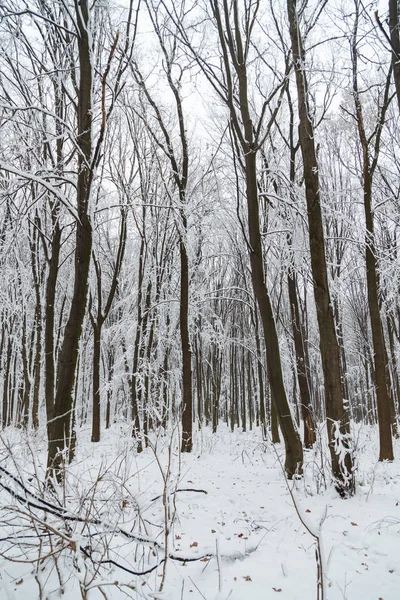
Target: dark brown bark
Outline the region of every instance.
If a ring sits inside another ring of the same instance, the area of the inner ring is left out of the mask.
[[[380,445],[379,460],[394,460],[391,426],[391,419],[390,400],[388,392],[386,375],[388,367],[385,358],[386,354],[384,338],[379,306],[378,291],[378,277],[375,250],[373,217],[371,208],[372,192],[372,179],[364,168],[364,204],[367,234],[366,247],[366,256],[367,286],[374,355],[375,379]]]
[[[303,454],[301,441],[293,422],[284,386],[276,326],[265,278],[260,228],[257,170],[257,154],[259,147],[262,122],[254,126],[250,114],[250,106],[248,96],[247,52],[251,44],[251,27],[245,29],[244,38],[241,29],[241,18],[237,0],[230,5],[224,0],[221,8],[218,0],[211,0],[211,7],[216,26],[221,47],[225,86],[218,91],[230,111],[231,127],[235,140],[234,145],[235,154],[240,149],[240,158],[244,173],[246,185],[247,215],[248,223],[248,246],[250,257],[252,283],[262,322],[270,383],[273,390],[286,450],[285,469],[288,477],[292,478],[296,472],[302,472]],[[246,8],[245,20],[248,24],[254,22],[259,5],[257,2],[255,6]],[[272,127],[280,105],[278,100],[278,105],[273,112],[269,122],[266,126],[267,130]],[[220,84],[213,79],[214,88]],[[284,92],[282,86],[280,99]]]
[[[338,492],[342,495],[352,494],[354,490],[354,478],[351,452],[348,446],[349,424],[348,414],[343,402],[339,346],[336,335],[334,318],[328,283],[322,215],[320,199],[320,186],[313,125],[308,103],[308,95],[306,73],[304,67],[305,57],[298,20],[297,5],[296,0],[287,0],[287,6],[290,28],[293,61],[296,77],[299,119],[299,136],[302,155],[309,230],[309,237],[314,294],[320,337],[320,348],[324,378],[324,387],[329,443],[332,465],[332,470]],[[336,447],[337,435],[339,433],[342,446],[345,451],[345,461],[342,460]]]
[[[398,105],[400,111],[400,48],[399,25],[399,5],[398,0],[389,0],[389,20],[390,38],[392,55],[393,75]]]
[[[18,420],[23,427],[27,427],[29,420],[29,408],[31,388],[30,369],[30,365],[31,343],[28,347],[27,333],[26,314],[23,316],[21,343],[21,351],[23,367],[23,382],[20,389],[20,402]]]
[[[77,111],[78,119],[77,141],[80,151],[78,155],[77,202],[76,240],[74,270],[74,286],[69,315],[65,328],[63,340],[58,360],[56,389],[53,415],[48,427],[49,444],[48,455],[48,469],[55,470],[55,475],[60,476],[60,467],[62,463],[62,456],[59,452],[69,447],[71,439],[71,429],[73,402],[72,398],[79,344],[86,307],[88,286],[88,278],[92,244],[92,227],[88,209],[93,174],[91,170],[92,148],[92,107],[91,103],[92,81],[91,51],[89,37],[89,8],[87,0],[75,1],[75,11],[78,29],[79,71],[80,75]]]
[[[264,387],[263,366],[261,360],[261,343],[259,327],[259,323],[257,311],[257,307],[255,307],[254,312],[255,333],[256,341],[256,348],[258,360],[257,361],[258,390],[259,396],[259,402],[260,422],[262,431],[263,439],[266,440],[267,438],[267,422],[266,415],[265,398]]]
[[[59,268],[59,261],[61,246],[61,229],[59,223],[59,205],[52,205],[52,212],[53,233],[51,245],[51,256],[48,262],[48,272],[46,284],[45,328],[44,343],[45,365],[45,396],[47,420],[50,422],[54,415],[55,374],[55,342],[54,335],[56,290]]]
[[[241,366],[240,370],[241,378],[241,387],[240,391],[241,403],[241,415],[242,431],[245,432],[247,431],[247,422],[246,399],[246,373],[245,354],[245,350],[243,346],[241,349]]]
[[[396,402],[399,406],[400,398],[400,385],[398,373],[398,367],[395,349],[393,316],[390,312],[387,316],[387,325],[389,342],[390,358],[389,362],[391,368],[390,370],[392,391],[393,403],[393,415],[391,420],[392,424],[392,434],[398,439],[399,435],[397,419]]]
[[[299,386],[301,410],[304,426],[304,444],[305,448],[312,448],[316,440],[314,419],[310,397],[310,392],[307,374],[306,357],[304,349],[305,340],[304,342],[302,335],[296,285],[296,277],[294,271],[289,271],[288,276],[288,286],[291,315],[292,327],[296,359],[296,369]]]
[[[273,444],[275,444],[280,443],[279,426],[278,415],[276,405],[273,399],[272,388],[271,390],[271,439]]]
[[[193,444],[192,433],[193,422],[192,409],[192,383],[191,354],[188,319],[189,305],[189,270],[188,257],[185,242],[181,237],[179,244],[181,264],[180,273],[181,280],[180,303],[180,316],[179,320],[180,324],[181,345],[182,353],[182,443],[181,448],[182,452],[191,452]],[[182,214],[183,220],[182,226],[185,233],[187,230],[187,224],[186,217]]]
[[[108,295],[105,306],[103,311],[102,294],[103,294],[102,275],[100,264],[93,252],[93,260],[95,267],[97,282],[97,309],[94,315],[92,311],[92,296],[90,296],[90,306],[89,315],[93,330],[93,371],[92,390],[93,398],[92,405],[93,409],[92,414],[92,431],[91,442],[100,442],[101,418],[101,400],[100,377],[101,353],[101,337],[103,325],[109,314],[114,300],[118,285],[118,280],[124,256],[126,241],[126,211],[121,209],[121,223],[118,249],[113,271],[112,279]]]
[[[134,75],[152,109],[161,131],[160,139],[155,135],[152,129],[149,130],[156,142],[164,151],[170,163],[172,178],[179,196],[178,219],[177,225],[180,262],[180,311],[179,316],[182,362],[182,396],[181,411],[182,433],[181,452],[191,452],[193,443],[193,402],[191,352],[189,326],[189,260],[186,246],[187,240],[187,190],[189,170],[189,162],[188,143],[180,86],[176,81],[172,73],[173,66],[175,66],[175,49],[171,50],[164,41],[164,35],[165,31],[161,29],[156,11],[150,2],[146,2],[150,19],[159,42],[164,59],[164,66],[168,85],[172,93],[178,120],[179,138],[179,155],[176,151],[172,136],[168,129],[158,105],[152,97],[138,68],[134,64]]]
[[[110,346],[107,350],[107,379],[108,383],[107,390],[106,416],[105,428],[107,429],[110,428],[111,422],[111,401],[112,395],[111,384],[114,368],[114,348]]]
[[[285,443],[286,453],[285,467],[288,478],[292,478],[295,473],[302,470],[303,455],[301,441],[293,422],[284,386],[280,356],[278,337],[270,299],[264,278],[264,272],[260,228],[256,167],[256,153],[249,150],[245,157],[246,175],[246,192],[248,211],[249,242],[251,247],[250,254],[251,271],[253,288],[257,301],[264,332],[264,341],[266,349],[268,371],[273,400],[277,410],[283,438]],[[252,127],[248,114],[247,127],[251,127],[246,134],[252,139]]]
[[[101,351],[101,327],[97,324],[92,323],[93,333],[93,362],[92,385],[92,427],[91,442],[100,442],[100,411],[101,407],[100,398],[100,373]]]
[[[141,241],[139,253],[138,276],[137,309],[137,321],[134,345],[134,352],[132,368],[132,372],[130,376],[131,414],[132,424],[132,435],[137,441],[137,452],[140,453],[143,449],[139,411],[137,388],[137,376],[139,361],[139,356],[141,341],[143,327],[142,318],[142,309],[143,287],[144,269],[145,247],[145,239],[143,233],[141,233]],[[143,207],[143,223],[145,223],[145,218],[146,212],[145,207]]]
[[[38,261],[39,251],[38,236],[37,231],[41,225],[39,219],[36,217],[36,227],[32,229],[31,252],[31,262],[36,304],[35,311],[34,328],[31,339],[31,345],[35,344],[34,354],[33,363],[33,388],[31,414],[32,414],[32,424],[34,429],[37,429],[39,425],[39,400],[41,376],[42,340],[42,311],[41,288],[41,273]]]
[[[287,238],[292,263],[288,271],[288,290],[292,328],[296,362],[296,373],[299,384],[301,412],[303,420],[304,432],[304,444],[305,448],[312,448],[316,440],[315,426],[311,400],[311,387],[308,375],[306,345],[306,340],[303,334],[305,329],[300,318],[300,313],[297,287],[297,276],[294,264],[294,258],[292,246],[292,233],[288,233]],[[294,111],[293,104],[289,88],[286,91],[289,109],[289,131],[290,169],[291,199],[294,205],[296,204],[294,189],[296,173],[296,157],[299,147],[299,141],[295,145],[294,138]]]
[[[7,344],[6,359],[5,363],[3,391],[2,406],[2,424],[3,428],[8,426],[11,422],[12,414],[11,406],[10,381],[11,372],[12,352],[12,338],[9,331],[9,335]]]
[[[365,128],[363,113],[358,86],[358,51],[357,47],[358,11],[358,3],[356,2],[355,22],[351,49],[352,53],[353,79],[353,93],[358,131],[362,154],[363,186],[363,194],[366,229],[365,258],[367,281],[367,293],[374,354],[375,387],[377,403],[380,449],[379,460],[393,460],[393,447],[391,427],[391,407],[387,384],[388,365],[379,302],[379,285],[378,264],[376,254],[374,226],[374,219],[372,209],[372,192],[373,178],[379,154],[381,132],[385,119],[386,112],[389,102],[389,92],[390,72],[387,78],[384,99],[378,115],[378,127],[374,136],[368,140]],[[373,159],[370,158],[370,143],[374,138]]]

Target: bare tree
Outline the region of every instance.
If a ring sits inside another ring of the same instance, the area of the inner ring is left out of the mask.
[[[118,279],[121,269],[125,251],[127,232],[127,211],[124,206],[121,210],[119,239],[117,251],[115,260],[112,266],[112,277],[105,303],[103,304],[103,278],[101,264],[99,259],[95,252],[92,253],[96,276],[96,286],[97,290],[96,297],[97,302],[95,308],[92,293],[90,293],[89,302],[89,315],[93,331],[93,374],[92,392],[93,396],[92,431],[91,442],[100,442],[100,429],[101,421],[100,417],[101,403],[100,373],[101,361],[101,337],[103,325],[110,313],[118,285]]]
[[[338,491],[342,496],[354,493],[354,477],[351,450],[349,446],[349,437],[350,429],[348,413],[343,401],[340,356],[333,311],[329,290],[326,262],[324,234],[321,207],[319,173],[312,115],[309,106],[309,95],[305,63],[305,52],[300,25],[301,15],[304,11],[305,5],[299,6],[296,0],[288,0],[287,4],[292,48],[292,56],[296,77],[299,119],[299,133],[303,164],[308,217],[310,250],[315,302],[317,310],[320,340],[320,348],[324,378],[325,400],[329,442],[333,473]],[[342,449],[336,448],[339,436]],[[345,453],[345,460],[340,456],[343,449]],[[319,10],[323,9],[322,3]]]
[[[178,38],[169,33],[169,29],[172,23],[168,23],[168,19],[152,2],[147,1],[146,6],[160,47],[167,84],[172,94],[174,107],[178,122],[178,137],[179,141],[176,146],[173,140],[174,136],[165,119],[159,105],[153,96],[137,63],[132,60],[132,71],[137,82],[152,111],[160,131],[155,131],[146,123],[150,134],[169,160],[171,168],[171,173],[178,195],[176,224],[179,238],[180,268],[180,329],[182,360],[182,452],[191,452],[193,443],[192,436],[193,407],[191,349],[189,329],[189,261],[187,245],[188,224],[187,207],[187,202],[189,171],[189,151],[186,126],[181,91],[181,80],[185,73],[185,68],[179,64],[179,51]],[[173,73],[177,67],[180,72],[177,81]],[[182,9],[181,18],[184,13],[184,4]],[[163,23],[163,17],[167,21]]]
[[[303,455],[301,441],[292,419],[283,379],[277,331],[264,270],[264,260],[261,241],[257,169],[257,159],[258,153],[274,124],[283,98],[287,72],[268,95],[264,95],[258,119],[256,120],[251,106],[249,84],[250,73],[248,65],[250,52],[253,48],[252,35],[256,25],[260,5],[259,1],[246,5],[241,13],[238,0],[229,3],[225,0],[210,0],[211,20],[216,29],[220,52],[221,68],[216,67],[209,61],[205,60],[193,46],[186,32],[180,26],[180,34],[196,59],[204,74],[219,97],[229,110],[230,128],[232,135],[232,149],[245,181],[245,195],[247,206],[248,235],[243,229],[250,257],[252,283],[262,321],[267,358],[268,373],[271,386],[273,401],[276,406],[286,449],[285,469],[289,478],[302,471]],[[267,119],[269,110],[271,116]]]
[[[373,343],[375,371],[375,376],[380,442],[379,460],[393,460],[393,448],[391,426],[391,402],[387,385],[389,369],[380,310],[379,293],[379,276],[374,227],[374,220],[372,204],[373,196],[373,179],[378,163],[382,131],[385,122],[387,110],[391,99],[390,95],[391,67],[388,72],[373,132],[367,136],[359,85],[359,78],[358,63],[359,59],[358,36],[360,13],[360,2],[355,0],[355,16],[353,32],[351,43],[352,69],[352,80],[356,122],[361,148],[363,194],[366,228],[365,254],[368,300]]]

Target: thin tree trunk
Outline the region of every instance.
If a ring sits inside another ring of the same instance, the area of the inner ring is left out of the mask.
[[[372,188],[373,178],[379,152],[380,132],[376,133],[372,163],[369,154],[369,141],[366,134],[363,113],[358,86],[358,61],[357,38],[358,16],[358,3],[356,0],[356,13],[352,44],[353,88],[357,124],[362,153],[363,185],[363,195],[366,226],[365,255],[367,282],[367,293],[374,354],[375,387],[376,391],[380,445],[379,460],[393,460],[393,447],[391,427],[391,405],[387,385],[388,364],[379,303],[379,278],[375,244],[374,221],[372,209]],[[385,95],[378,119],[380,129],[382,129],[388,104],[390,73],[387,78]]]
[[[399,110],[400,112],[400,48],[399,25],[399,4],[398,0],[389,0],[389,20],[390,36],[392,56],[393,74],[398,105]]]

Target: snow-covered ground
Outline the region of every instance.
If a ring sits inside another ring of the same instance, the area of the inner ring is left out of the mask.
[[[68,469],[67,486],[58,495],[70,512],[61,515],[41,510],[43,506],[3,472],[0,482],[31,502],[30,507],[21,503],[3,488],[0,493],[0,550],[11,558],[29,562],[17,563],[0,558],[0,598],[22,600],[44,599],[157,598],[168,600],[267,600],[309,600],[317,598],[316,542],[300,521],[281,469],[279,458],[284,449],[262,441],[260,431],[232,433],[222,427],[216,436],[207,431],[197,432],[192,455],[179,455],[175,437],[161,436],[140,455],[135,455],[125,426],[115,425],[112,430],[105,432],[101,444],[91,444],[89,430],[80,431],[76,459]],[[390,464],[378,463],[377,433],[364,426],[357,434],[357,491],[355,497],[345,500],[339,498],[328,480],[329,475],[325,451],[318,450],[306,452],[305,477],[292,486],[299,512],[313,531],[320,531],[325,600],[398,600],[400,594],[400,460]],[[43,476],[44,443],[39,436],[28,444],[20,432],[9,430],[4,435],[0,450],[0,466],[19,475],[32,493]],[[144,576],[131,575],[127,570],[143,572],[160,563],[159,567]],[[57,500],[47,491],[45,497],[50,505],[57,507]],[[163,563],[165,543],[172,558]],[[11,535],[19,538],[20,546],[10,542]],[[400,458],[400,444],[396,442],[396,456]],[[12,449],[12,461],[6,446]]]

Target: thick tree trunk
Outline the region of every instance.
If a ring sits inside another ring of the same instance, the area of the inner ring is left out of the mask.
[[[92,244],[92,228],[89,213],[90,190],[91,186],[92,132],[92,75],[91,52],[89,36],[89,9],[87,0],[75,1],[75,9],[78,27],[79,68],[80,72],[78,104],[78,143],[80,150],[78,157],[77,202],[78,218],[76,222],[76,234],[74,286],[69,315],[65,328],[63,340],[58,360],[56,389],[53,415],[48,427],[49,440],[48,457],[48,469],[55,470],[56,475],[60,477],[60,467],[62,463],[61,451],[70,446],[73,402],[72,398],[79,344],[86,309],[88,286],[88,278]]]
[[[212,0],[211,6],[218,32],[219,41],[222,49],[225,84],[226,103],[230,112],[232,130],[236,139],[233,148],[235,154],[240,150],[246,185],[246,192],[248,227],[248,246],[250,258],[252,285],[262,321],[269,378],[279,416],[286,452],[285,470],[289,479],[297,473],[302,472],[303,452],[301,441],[293,422],[284,386],[277,332],[270,299],[265,279],[260,227],[257,170],[257,153],[259,149],[259,134],[261,127],[254,126],[250,113],[250,104],[248,94],[247,49],[251,44],[250,36],[251,28],[245,28],[243,37],[241,27],[242,19],[248,23],[257,17],[258,3],[254,8],[254,15],[250,4],[245,10],[245,15],[239,14],[239,3],[235,0],[228,6],[227,2],[223,2],[222,13],[220,3],[216,0]],[[276,109],[269,124],[271,128],[278,109]]]
[[[299,133],[303,164],[308,217],[311,264],[314,288],[314,294],[320,337],[320,347],[324,380],[325,399],[330,452],[332,464],[332,470],[338,492],[342,495],[352,494],[354,490],[354,478],[351,452],[348,446],[349,426],[348,414],[343,402],[339,347],[336,335],[333,310],[329,292],[326,261],[324,236],[320,198],[319,172],[314,139],[314,132],[308,104],[308,96],[306,76],[304,68],[305,55],[303,50],[297,12],[296,0],[288,0],[287,4],[298,97],[299,125]],[[341,449],[336,446],[340,435]],[[346,452],[342,460],[342,450]]]

